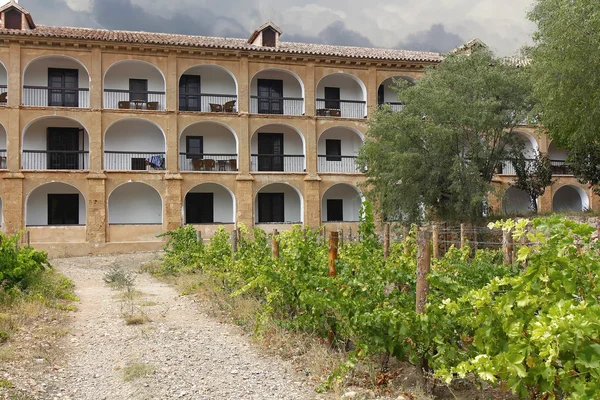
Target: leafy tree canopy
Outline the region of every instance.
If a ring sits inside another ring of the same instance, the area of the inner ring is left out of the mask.
[[[538,101],[540,121],[554,143],[570,151],[570,161],[574,163],[573,171],[582,181],[592,184],[600,184],[600,166],[597,162],[600,157],[600,144],[598,140],[600,131],[600,76],[597,72],[600,68],[600,3],[595,0],[538,0],[528,17],[537,24],[538,29],[534,36],[534,46],[531,50],[532,63],[531,68],[534,92]]]
[[[482,216],[491,187],[490,183],[500,162],[508,159],[510,149],[519,146],[512,132],[517,125],[526,118],[530,110],[530,84],[525,71],[505,64],[484,48],[465,54],[449,54],[439,66],[427,70],[424,77],[413,86],[397,81],[398,99],[406,105],[401,112],[391,112],[387,108],[377,111],[371,120],[366,142],[361,149],[359,162],[366,170],[369,197],[380,206],[384,218],[413,222],[421,221],[424,213],[446,219],[472,220]]]

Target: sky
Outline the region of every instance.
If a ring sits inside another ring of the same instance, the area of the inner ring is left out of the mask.
[[[254,29],[270,19],[284,31],[281,41],[289,41],[357,46],[379,47],[441,52],[446,52],[474,38],[482,39],[498,56],[515,55],[521,47],[530,43],[535,26],[525,17],[534,0],[323,0],[311,2],[307,0],[164,0],[160,1],[138,0],[20,0],[19,4],[29,10],[36,24],[191,34],[196,35],[247,38]]]

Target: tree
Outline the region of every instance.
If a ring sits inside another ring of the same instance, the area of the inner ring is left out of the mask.
[[[595,0],[537,0],[533,9],[529,14],[529,18],[537,24],[538,29],[534,36],[534,45],[531,51],[531,65],[533,88],[538,104],[540,122],[555,144],[569,151],[568,161],[572,164],[572,169],[581,182],[597,186],[600,182],[600,143],[598,139],[600,128],[600,83],[598,73],[600,66],[600,3]]]
[[[528,194],[530,202],[530,210],[537,213],[538,208],[537,203],[537,199],[545,193],[545,189],[552,184],[552,168],[550,160],[547,156],[538,151],[533,159],[526,159],[522,150],[518,149],[511,151],[510,159],[515,170],[516,176],[515,180],[511,186],[524,191]]]
[[[447,219],[472,220],[482,216],[491,190],[491,181],[498,166],[508,158],[508,150],[517,139],[513,133],[514,128],[527,117],[531,102],[529,81],[524,70],[510,66],[497,59],[486,49],[477,49],[467,54],[449,54],[438,67],[428,69],[423,78],[413,85],[397,82],[398,100],[406,104],[401,112],[391,112],[387,108],[377,111],[369,123],[367,138],[357,161],[366,171],[368,197],[379,206],[384,218],[412,222],[419,222],[425,214]]]

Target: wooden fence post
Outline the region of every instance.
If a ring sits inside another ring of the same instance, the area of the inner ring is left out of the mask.
[[[596,225],[597,233],[596,240],[599,241],[600,241],[600,217],[596,217]]]
[[[352,242],[353,240],[352,232],[352,228],[350,227],[349,226],[348,233],[348,242]]]
[[[341,229],[338,231],[339,243],[339,248],[342,248],[344,244],[344,238],[343,229]]]
[[[427,277],[430,271],[431,257],[430,246],[431,232],[424,230],[419,230],[417,234],[417,271],[416,294],[416,311],[419,315],[424,312],[426,302],[429,289],[429,282],[427,281]]]
[[[238,241],[238,233],[237,229],[234,229],[232,232],[231,236],[232,244],[232,254],[235,259],[235,254],[237,253]]]
[[[435,259],[439,259],[440,257],[439,234],[439,226],[436,222],[433,226],[432,242],[433,248],[433,258]]]
[[[30,247],[30,231],[26,231],[26,243],[27,247]]]
[[[475,254],[478,248],[478,234],[477,227],[475,226],[471,226],[472,228],[472,247]]]
[[[460,228],[460,248],[463,250],[466,244],[466,225],[465,223],[461,223]]]
[[[386,259],[389,257],[390,249],[390,228],[389,224],[385,224],[384,227],[383,249],[384,253],[384,259],[388,260]]]
[[[276,228],[273,230],[272,239],[272,256],[274,259],[278,259],[279,257],[279,242],[277,239],[277,238],[279,234]]]
[[[336,276],[337,272],[335,263],[337,259],[338,255],[338,249],[339,239],[338,232],[333,231],[330,232],[329,243],[328,262],[329,274],[330,277]]]
[[[502,246],[503,258],[504,264],[509,265],[513,263],[513,253],[512,236],[511,232],[507,231],[503,231]]]
[[[325,243],[327,239],[327,230],[325,226],[323,226],[323,233],[322,231],[323,237],[323,242]]]
[[[202,238],[202,234],[201,231],[196,231],[196,239],[197,243],[201,243],[203,242]]]

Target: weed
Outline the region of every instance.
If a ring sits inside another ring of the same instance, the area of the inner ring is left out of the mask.
[[[127,382],[133,381],[133,380],[144,377],[151,374],[155,372],[155,367],[149,364],[138,362],[131,362],[123,368],[123,380]]]
[[[133,286],[135,282],[135,277],[132,273],[124,271],[123,267],[117,264],[113,264],[110,270],[106,272],[103,278],[104,282],[108,284],[117,290],[121,290],[126,289]]]
[[[142,313],[137,313],[139,314],[124,314],[123,317],[126,323],[126,325],[142,325],[146,323],[151,321],[148,316]]]
[[[144,307],[152,307],[158,305],[159,303],[151,301],[141,301],[139,304],[139,306]]]
[[[11,381],[3,379],[0,379],[0,388],[11,388],[13,387],[13,383]]]

